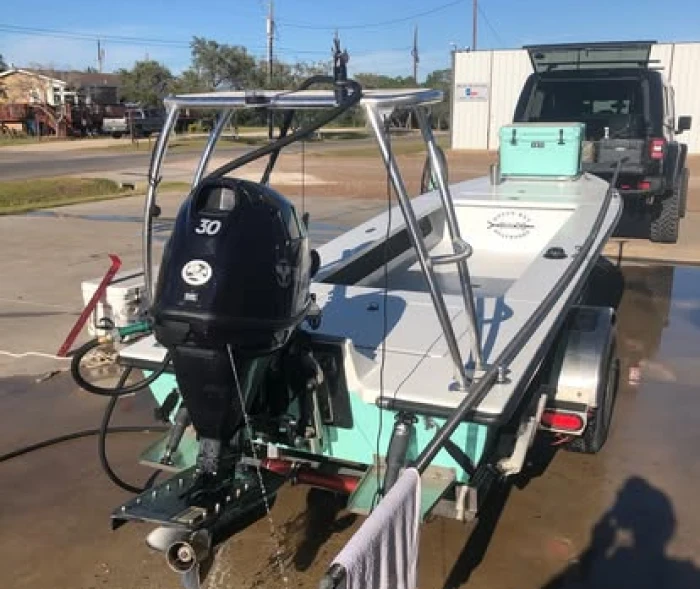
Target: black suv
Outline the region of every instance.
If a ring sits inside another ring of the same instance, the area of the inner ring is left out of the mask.
[[[515,110],[514,122],[580,122],[586,124],[586,136],[582,155],[583,169],[610,181],[617,160],[624,158],[617,188],[624,199],[626,213],[651,213],[650,239],[654,242],[675,243],[678,237],[680,219],[685,215],[689,173],[686,164],[687,145],[677,141],[676,136],[691,127],[691,117],[681,115],[676,122],[673,89],[658,69],[654,69],[649,58],[653,42],[627,42],[526,46],[534,69],[523,88]]]

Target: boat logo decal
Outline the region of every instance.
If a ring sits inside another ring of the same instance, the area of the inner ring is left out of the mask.
[[[278,283],[280,287],[284,288],[288,287],[291,283],[292,273],[292,269],[290,263],[286,259],[282,258],[277,263],[275,267],[275,272]]]
[[[192,286],[201,286],[207,283],[212,278],[212,268],[206,261],[195,259],[186,263],[181,272],[182,279],[188,284]]]
[[[505,211],[498,214],[490,220],[487,220],[487,229],[492,230],[501,237],[508,239],[517,239],[525,237],[531,233],[535,226],[529,216],[522,212],[510,211]]]

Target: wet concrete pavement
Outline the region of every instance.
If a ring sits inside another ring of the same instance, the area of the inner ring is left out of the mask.
[[[423,527],[420,569],[420,589],[468,587],[481,589],[700,588],[700,511],[695,507],[700,489],[700,463],[695,456],[700,444],[700,361],[700,268],[625,264],[622,279],[611,273],[599,291],[606,297],[621,294],[618,335],[623,377],[610,438],[603,454],[591,457],[541,449],[521,483],[493,496],[490,507],[476,526],[436,519]],[[112,509],[130,495],[113,486],[100,469],[94,437],[49,448],[0,464],[0,551],[6,564],[0,570],[0,589],[167,589],[180,586],[160,555],[150,552],[143,542],[148,526],[130,525],[111,533],[108,519]],[[141,197],[71,206],[40,214],[0,218],[3,253],[0,263],[0,350],[55,352],[81,309],[80,281],[103,274],[116,243],[126,269],[141,267]],[[35,382],[66,363],[32,357],[13,360],[0,354],[0,454],[47,437],[98,426],[106,401],[77,390],[66,373]],[[284,487],[274,507],[273,519],[284,549],[284,562],[293,587],[315,588],[326,567],[360,523],[325,496],[297,487]],[[276,546],[264,517],[225,544],[212,575],[211,589],[276,589],[284,586],[270,560]],[[330,239],[343,226],[353,226],[374,215],[384,204],[376,200],[306,197],[312,216],[312,239],[317,243]],[[108,450],[118,472],[131,482],[144,481],[151,471],[136,464],[137,455],[154,439],[154,434],[120,434],[110,438]],[[120,424],[154,424],[147,395],[120,401],[116,421]],[[155,243],[161,246],[182,195],[163,196],[163,215]],[[696,189],[684,231],[697,236],[699,194]],[[673,257],[674,246],[654,248],[656,257]],[[627,244],[649,249],[644,240],[629,240]]]
[[[700,331],[698,319],[700,278],[698,269],[635,266],[624,268],[625,288],[619,312],[619,353],[624,368],[610,437],[602,454],[591,456],[541,450],[520,488],[511,487],[504,502],[495,501],[468,541],[462,560],[456,564],[451,523],[440,523],[429,545],[447,562],[447,587],[467,586],[488,589],[650,588],[654,587],[687,588],[700,586],[700,541],[697,536],[700,517],[696,504],[700,481],[700,467],[696,455],[700,442],[697,353]],[[443,586],[426,580],[425,587]]]
[[[420,589],[468,587],[480,589],[689,588],[700,587],[700,510],[696,509],[700,480],[698,416],[700,412],[698,348],[700,343],[700,268],[632,265],[623,267],[623,283],[612,273],[603,284],[602,295],[622,294],[619,310],[619,352],[624,366],[611,434],[605,450],[596,457],[539,448],[527,473],[513,486],[494,496],[477,526],[437,519],[424,526],[421,540]],[[6,563],[0,575],[6,588],[97,589],[161,589],[179,586],[160,555],[150,552],[142,542],[148,526],[130,525],[111,533],[108,513],[129,495],[112,486],[98,466],[94,438],[69,442],[0,464],[0,551]],[[0,412],[5,417],[0,435],[0,453],[54,435],[98,426],[105,400],[77,391],[67,375],[63,374],[37,384],[34,374],[0,379]],[[315,587],[326,566],[360,522],[317,493],[307,497],[307,489],[284,487],[273,509],[273,518],[284,548],[284,560],[292,587]],[[269,522],[263,518],[225,544],[213,574],[212,587],[238,589],[284,587],[270,559],[276,544],[271,538]],[[132,482],[143,481],[150,471],[134,464],[139,451],[154,438],[154,434],[118,434],[110,438],[110,454],[118,471]],[[118,410],[117,423],[153,424],[147,396],[123,399]]]

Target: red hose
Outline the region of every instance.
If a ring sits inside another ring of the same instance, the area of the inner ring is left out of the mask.
[[[297,471],[295,475],[295,480],[300,483],[322,488],[350,495],[356,489],[359,479],[355,476],[317,472],[304,465],[302,465]],[[276,473],[282,476],[288,476],[294,468],[294,463],[288,460],[267,458],[262,460],[261,467]]]

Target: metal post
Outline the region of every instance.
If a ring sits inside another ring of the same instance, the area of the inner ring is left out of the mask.
[[[471,50],[476,52],[477,48],[477,40],[478,18],[478,0],[473,0],[473,8],[472,13],[473,21],[472,42],[472,46]]]
[[[418,72],[419,55],[418,50],[418,28],[419,27],[415,26],[414,31],[414,37],[413,48],[411,53],[413,60],[413,76],[414,82],[417,86],[418,82],[417,78]]]
[[[169,107],[165,123],[158,137],[152,156],[148,174],[148,190],[144,210],[144,224],[142,233],[143,261],[145,292],[149,305],[153,303],[154,291],[152,261],[152,220],[156,199],[160,172],[167,148],[169,137],[175,125],[180,109],[174,105]]]
[[[375,107],[368,105],[366,111],[379,145],[381,154],[388,168],[392,184],[396,192],[400,208],[404,217],[410,238],[416,251],[418,260],[428,285],[429,291],[451,355],[461,381],[460,385],[466,388],[469,381],[445,302],[435,277],[429,253],[421,236],[417,220],[405,188],[401,174],[394,159],[385,134],[383,123],[378,111]]]
[[[221,112],[214,127],[211,132],[208,140],[197,168],[193,177],[192,188],[194,188],[201,180],[205,172],[218,141],[225,127],[228,123],[232,114],[231,110]]]
[[[444,170],[426,112],[422,107],[416,107],[415,112],[427,147],[433,170],[437,178],[439,192],[445,212],[449,232],[452,241],[461,240],[461,236],[452,199]],[[471,348],[477,371],[483,368],[483,358],[480,332],[472,286],[466,259],[460,259],[457,264],[461,288],[466,310],[471,328]]]
[[[273,67],[273,55],[274,33],[274,4],[273,0],[269,0],[268,14],[266,23],[267,29],[267,78],[268,88],[272,89]],[[268,137],[271,141],[273,137],[273,114],[271,110],[268,110],[267,116],[268,128]]]

